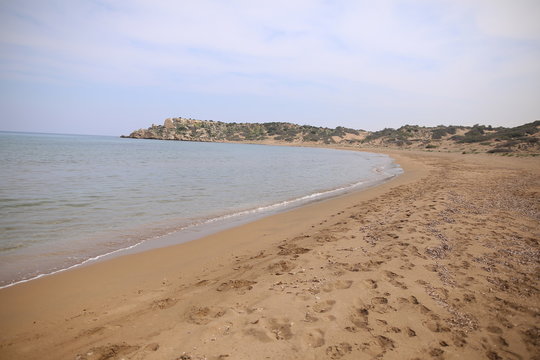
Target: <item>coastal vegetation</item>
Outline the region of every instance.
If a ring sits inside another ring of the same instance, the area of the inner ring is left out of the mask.
[[[163,125],[153,125],[146,129],[139,129],[124,137],[150,139],[214,142],[244,142],[267,143],[343,145],[362,147],[379,147],[441,151],[481,152],[494,153],[523,153],[536,154],[540,153],[540,120],[511,128],[486,126],[477,124],[471,127],[463,126],[446,126],[426,127],[415,125],[406,125],[397,129],[389,128],[373,132],[348,128],[339,126],[335,128],[320,127],[282,122],[254,123],[227,123],[219,121],[190,119],[178,117],[166,119]]]

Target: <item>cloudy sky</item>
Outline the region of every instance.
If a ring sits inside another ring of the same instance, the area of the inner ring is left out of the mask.
[[[360,129],[375,130],[409,124],[429,126],[443,124],[514,126],[540,119],[540,0],[376,0],[176,0],[0,0],[0,130],[119,135],[177,116],[239,122],[283,121],[333,127],[340,125]]]

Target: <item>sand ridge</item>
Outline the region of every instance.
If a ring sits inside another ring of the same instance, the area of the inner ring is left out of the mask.
[[[540,165],[536,159],[506,159],[489,156],[397,152],[392,154],[405,168],[406,174],[390,183],[366,191],[298,209],[181,246],[128,257],[0,291],[1,311],[0,357],[38,359],[426,359],[535,359],[540,353],[539,305]]]

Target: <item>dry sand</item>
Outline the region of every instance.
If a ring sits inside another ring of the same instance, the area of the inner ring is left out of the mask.
[[[539,295],[540,281],[540,204],[540,161],[534,158],[522,159],[492,156],[395,152],[390,154],[405,168],[405,174],[384,185],[286,212],[185,244],[127,256],[0,290],[0,359],[406,359],[540,359]]]

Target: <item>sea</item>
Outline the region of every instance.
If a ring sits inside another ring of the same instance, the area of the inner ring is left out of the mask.
[[[384,182],[400,174],[402,169],[386,155],[323,148],[148,140],[100,136],[0,132],[0,288],[6,287],[122,254],[181,243],[264,216]]]

